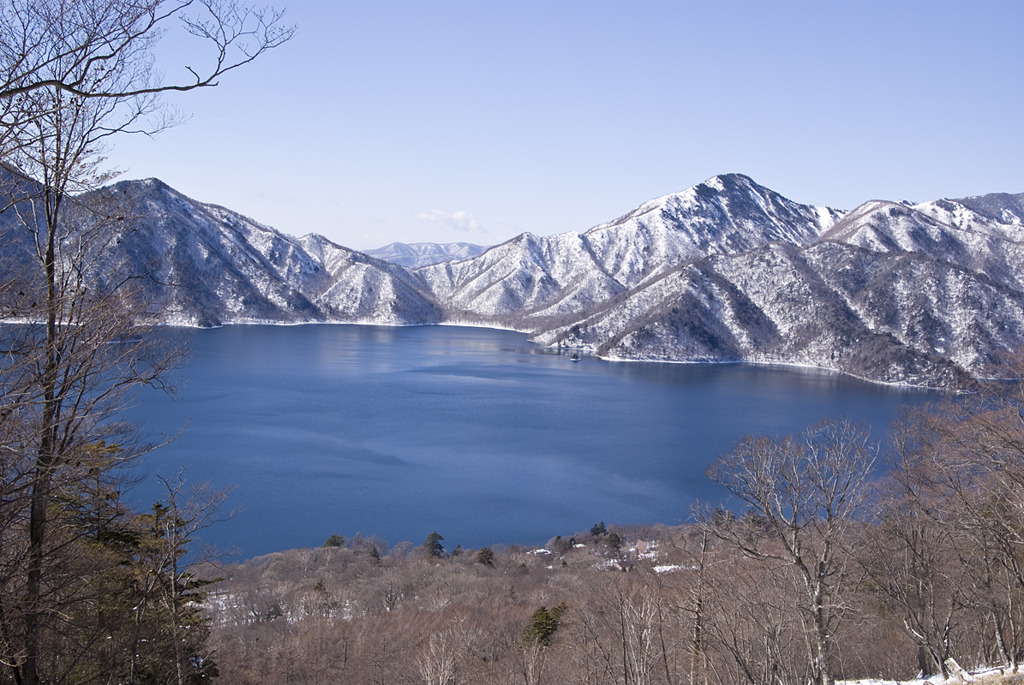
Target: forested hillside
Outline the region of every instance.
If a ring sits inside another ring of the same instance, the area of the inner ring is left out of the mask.
[[[619,526],[596,523],[591,530],[553,537],[542,549],[505,546],[473,550],[445,549],[442,534],[430,533],[422,544],[389,545],[372,537],[332,535],[323,548],[283,552],[204,572],[225,575],[208,597],[214,651],[221,674],[232,683],[268,682],[657,684],[680,683],[832,683],[838,680],[955,676],[960,668],[1016,667],[1024,657],[1024,507],[1024,426],[1019,409],[1024,396],[1016,385],[908,414],[895,426],[885,447],[875,443],[856,426],[840,421],[823,422],[794,437],[748,437],[709,467],[709,474],[734,496],[729,509],[710,504],[692,513],[695,522],[677,526]]]

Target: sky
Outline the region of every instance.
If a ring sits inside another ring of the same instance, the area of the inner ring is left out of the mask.
[[[649,199],[684,190],[716,174],[739,172],[797,202],[850,209],[870,199],[925,201],[995,192],[1024,192],[1024,40],[1024,1],[735,0],[293,0],[284,7],[296,37],[245,68],[224,76],[217,87],[166,97],[165,103],[188,114],[187,121],[154,137],[123,136],[107,156],[126,178],[157,177],[193,199],[222,205],[293,236],[318,233],[348,248],[369,249],[395,241],[497,243],[524,232],[543,235],[582,230],[619,217]],[[168,82],[199,61],[195,48],[170,33],[160,47],[157,64]]]

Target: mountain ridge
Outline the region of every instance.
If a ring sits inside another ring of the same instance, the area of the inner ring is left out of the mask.
[[[295,239],[227,208],[192,200],[158,180],[123,181],[96,192],[115,198],[131,221],[95,266],[127,264],[142,278],[144,295],[169,323],[203,326],[237,323],[343,322],[393,325],[467,323],[520,330],[541,344],[569,347],[608,358],[684,361],[739,361],[815,366],[880,382],[951,387],[992,372],[1002,356],[1024,344],[1024,194],[999,193],[915,204],[874,200],[848,211],[796,203],[740,174],[722,174],[679,192],[652,199],[613,220],[583,231],[541,236],[526,233],[467,257],[458,246],[415,246],[412,255],[451,255],[448,260],[411,268],[349,249],[314,233]],[[9,212],[0,214],[5,238],[0,257],[8,274],[26,267],[26,251]],[[6,194],[31,182],[6,174],[0,180]]]

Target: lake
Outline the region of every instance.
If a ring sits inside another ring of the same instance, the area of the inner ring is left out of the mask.
[[[233,326],[216,329],[166,331],[187,340],[190,362],[176,374],[177,396],[146,390],[131,413],[149,439],[182,434],[146,458],[142,471],[172,477],[186,464],[188,480],[235,488],[224,510],[237,509],[233,517],[203,532],[203,541],[224,548],[235,546],[246,557],[284,549],[321,545],[331,534],[377,536],[389,543],[423,541],[433,530],[443,535],[447,549],[508,543],[541,544],[552,537],[586,530],[599,521],[615,524],[677,523],[686,520],[696,499],[719,503],[724,495],[704,477],[708,464],[745,434],[787,435],[824,418],[847,416],[870,423],[880,438],[902,404],[937,399],[936,393],[882,386],[814,370],[743,365],[708,365],[580,360],[528,342],[524,334],[480,328],[310,325],[306,326]],[[129,496],[142,507],[160,492],[151,477]]]

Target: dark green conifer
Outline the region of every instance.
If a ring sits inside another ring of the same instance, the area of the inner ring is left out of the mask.
[[[524,643],[534,643],[548,647],[554,634],[560,626],[560,618],[566,608],[564,601],[558,604],[550,609],[542,606],[533,613],[530,625],[523,634],[520,640]]]
[[[476,562],[488,566],[493,566],[493,560],[495,555],[492,549],[488,547],[484,547],[477,551],[475,558]]]
[[[332,534],[325,542],[322,547],[340,547],[344,546],[346,541],[344,537],[336,534]]]
[[[435,531],[428,535],[422,546],[430,556],[436,557],[440,557],[444,555],[444,548],[441,542],[445,539]]]

